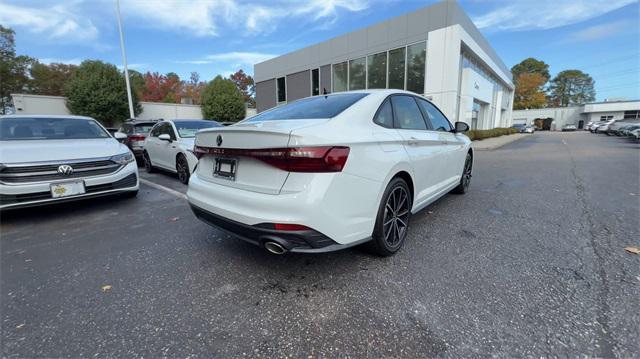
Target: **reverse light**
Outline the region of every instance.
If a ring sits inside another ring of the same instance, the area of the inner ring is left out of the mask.
[[[307,147],[276,148],[258,149],[241,149],[219,148],[195,146],[193,152],[199,159],[204,155],[233,156],[251,157],[288,172],[306,172],[310,173],[331,172],[341,172],[345,165],[350,151],[349,147],[337,146]]]

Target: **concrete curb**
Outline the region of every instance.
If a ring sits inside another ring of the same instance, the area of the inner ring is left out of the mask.
[[[516,141],[523,138],[530,136],[529,134],[522,134],[518,133],[518,134],[507,135],[488,139],[480,140],[473,141],[472,146],[474,150],[483,151],[494,150],[499,148],[505,145]]]

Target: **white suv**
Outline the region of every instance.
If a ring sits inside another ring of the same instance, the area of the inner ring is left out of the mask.
[[[95,120],[89,117],[71,116],[47,116],[12,115],[0,117],[0,209],[9,209],[98,196],[118,194],[133,198],[137,193],[139,188],[137,167],[133,155],[127,147],[116,140]]]

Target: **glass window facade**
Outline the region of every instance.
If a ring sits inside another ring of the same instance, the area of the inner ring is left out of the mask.
[[[285,102],[286,100],[286,84],[285,77],[282,77],[277,79],[277,102]]]
[[[346,61],[341,63],[335,64],[333,66],[333,92],[338,92],[347,91],[348,67]]]
[[[349,90],[360,90],[365,89],[366,73],[366,57],[361,58],[349,61]]]
[[[380,53],[368,56],[367,61],[367,73],[368,71],[367,80],[367,88],[372,89],[382,89],[386,88],[387,59],[387,52],[382,52],[384,53]]]
[[[426,51],[426,42],[423,42],[414,44],[407,47],[407,83],[406,90],[418,93],[423,93],[425,86]]]
[[[404,89],[405,87],[405,48],[396,49],[389,51],[388,81],[388,88],[393,89]]]
[[[313,69],[312,72],[312,96],[320,95],[319,94],[319,90],[320,92],[319,85],[319,69]]]

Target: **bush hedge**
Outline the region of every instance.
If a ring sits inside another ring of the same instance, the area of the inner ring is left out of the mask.
[[[515,128],[493,128],[495,129],[483,130],[470,130],[465,134],[472,140],[480,140],[493,137],[498,137],[500,136],[514,134],[520,132]]]

